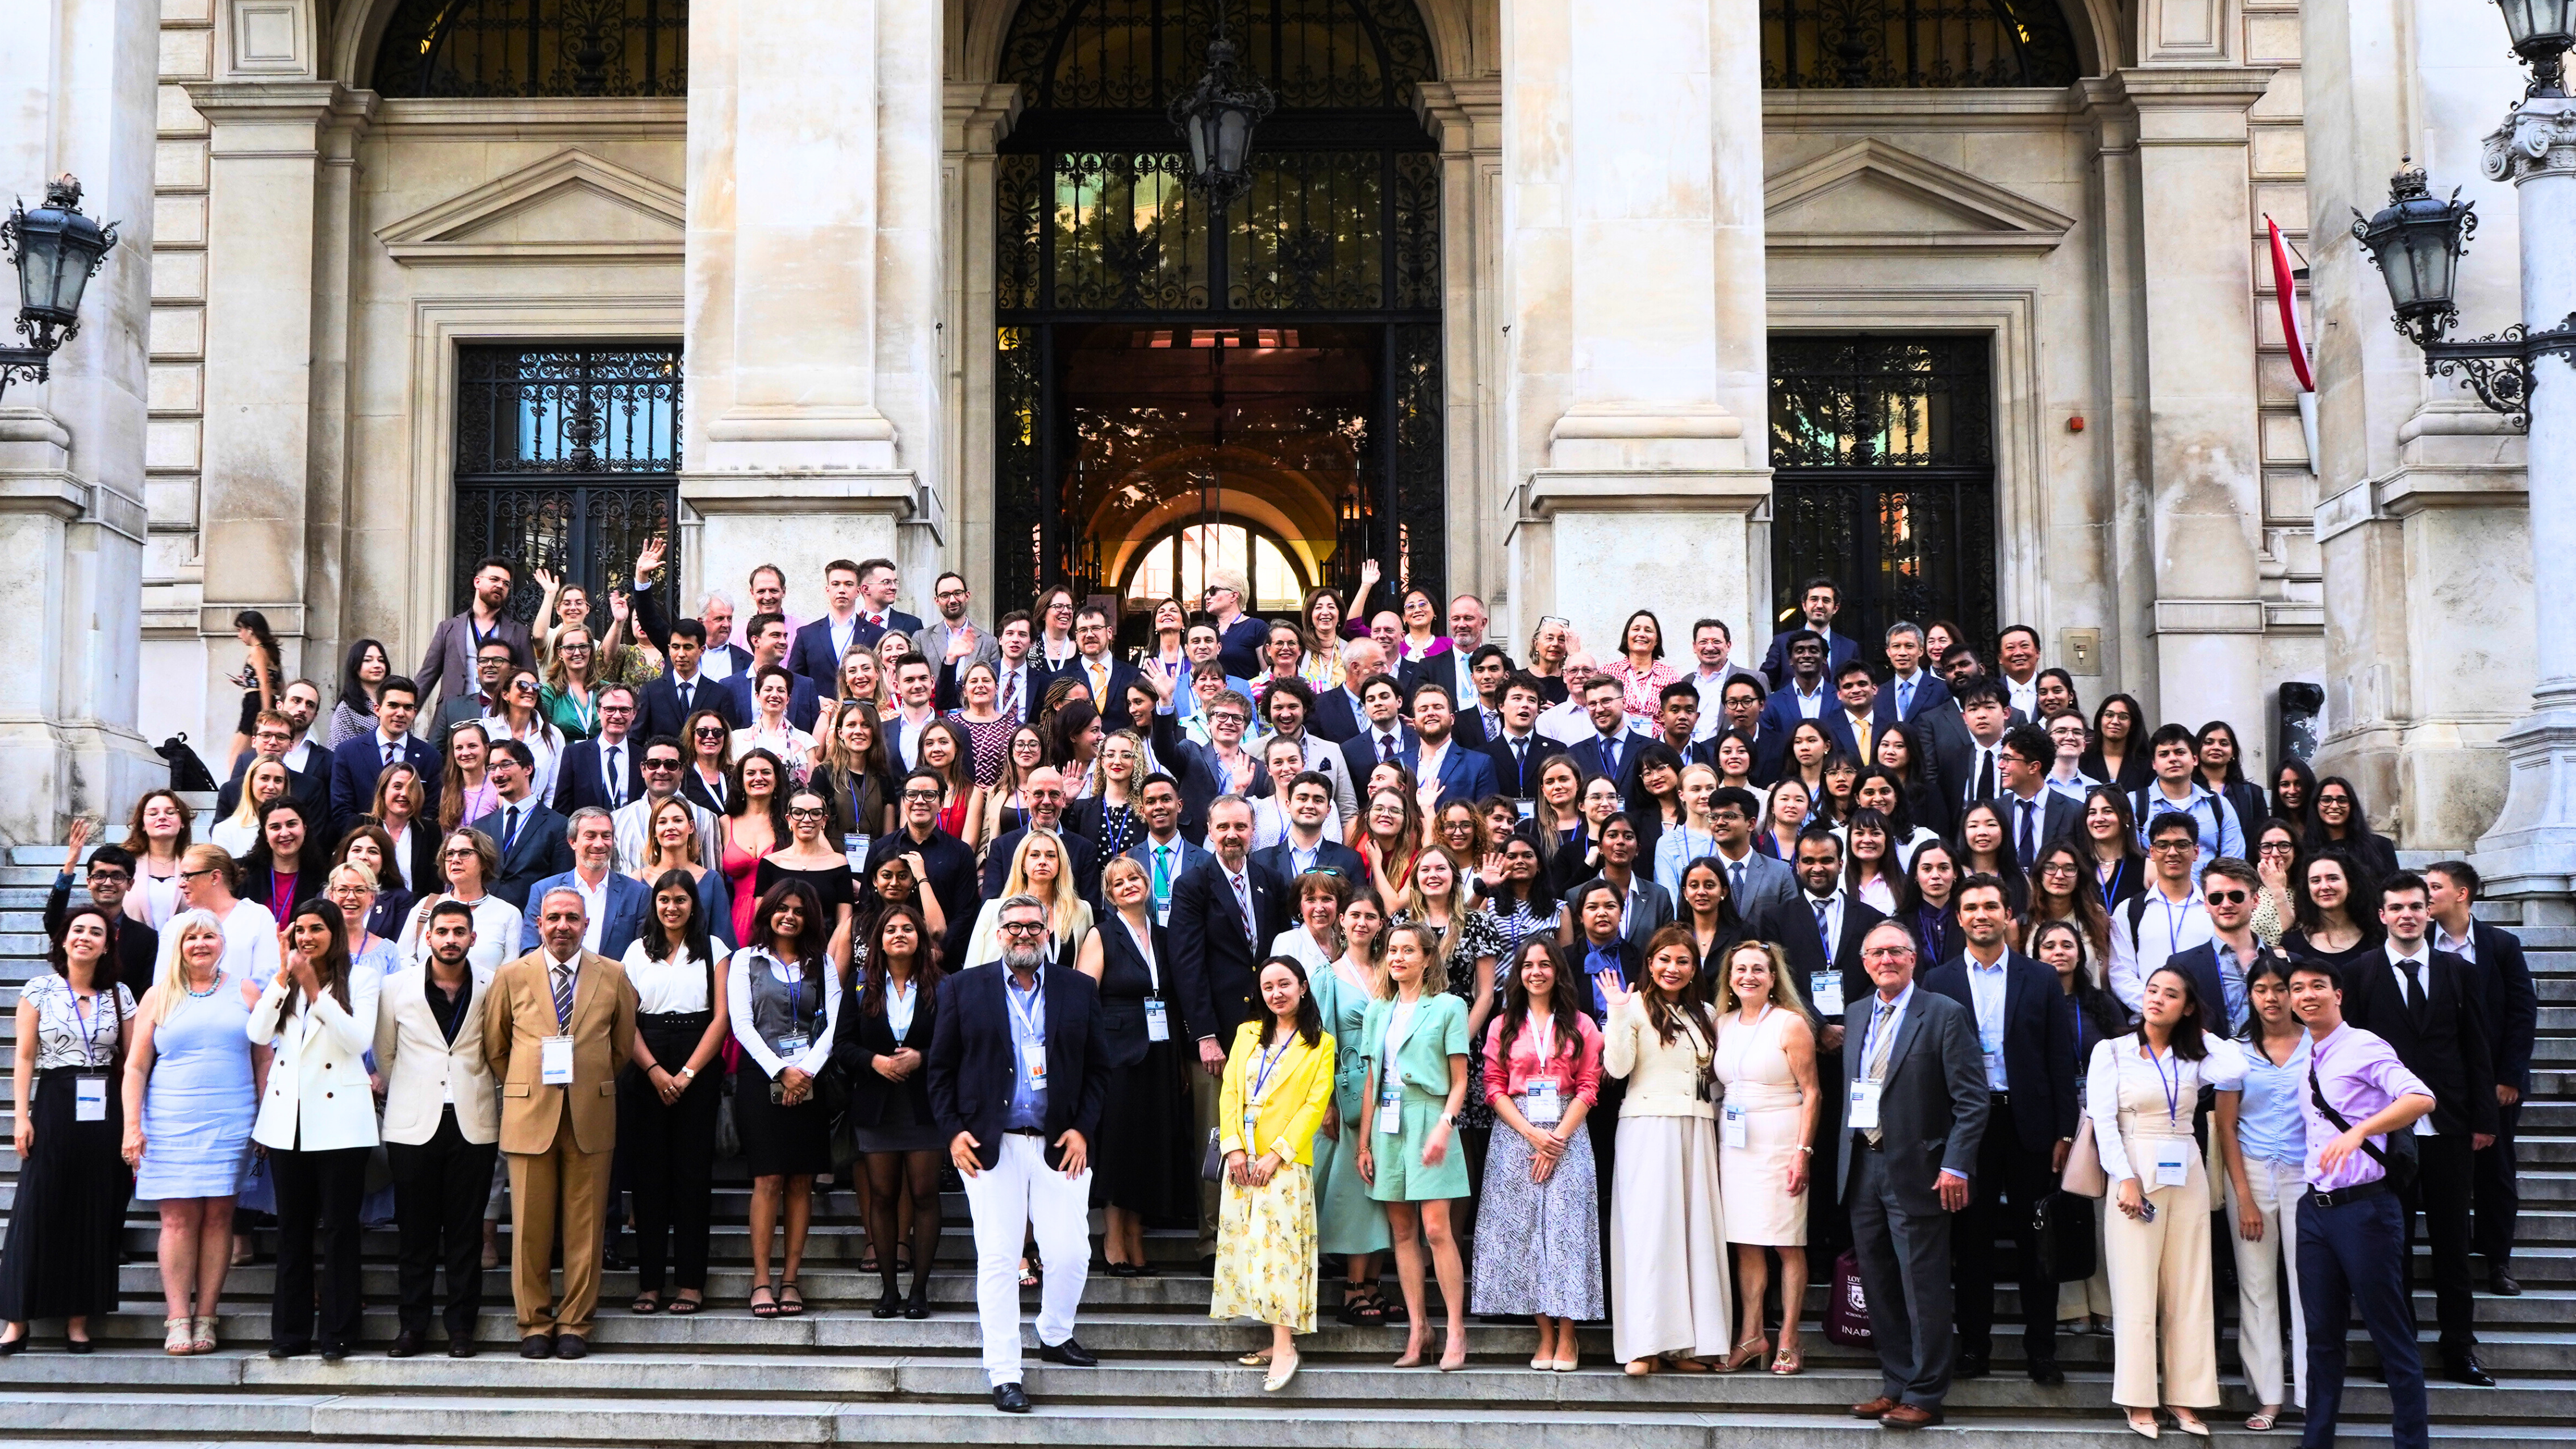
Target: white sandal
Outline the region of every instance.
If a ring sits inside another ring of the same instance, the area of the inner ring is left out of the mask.
[[[193,1352],[202,1354],[215,1351],[218,1346],[217,1319],[215,1315],[196,1316],[193,1321]]]
[[[194,1345],[193,1320],[188,1316],[165,1318],[165,1353],[175,1356],[184,1356],[196,1352]]]

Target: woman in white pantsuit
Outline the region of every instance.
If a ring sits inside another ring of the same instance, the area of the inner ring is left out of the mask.
[[[2299,1306],[2297,1207],[2306,1190],[2304,1109],[2310,1063],[2310,1039],[2290,1010],[2285,960],[2267,954],[2247,969],[2246,988],[2251,1008],[2242,1097],[2220,1096],[2216,1120],[2229,1181],[2228,1215],[2239,1287],[2239,1348],[2258,1409],[2245,1423],[2259,1432],[2274,1427],[2285,1400],[2280,1328],[2285,1315],[2291,1328],[2291,1402],[2306,1407],[2306,1327]]]
[[[1649,941],[1644,977],[1632,992],[1609,970],[1594,978],[1611,1007],[1604,1036],[1604,1071],[1627,1082],[1614,1142],[1611,1247],[1613,1349],[1632,1376],[1652,1373],[1661,1363],[1682,1371],[1703,1372],[1731,1343],[1731,1304],[1710,1077],[1718,1024],[1708,1006],[1691,996],[1699,953],[1686,928],[1667,925]]]
[[[2194,1410],[2218,1405],[2209,1236],[2210,1188],[2193,1132],[2194,1109],[2203,1083],[2229,1094],[2242,1088],[2243,1062],[2234,1042],[2202,1032],[2203,1007],[2187,974],[2161,967],[2145,983],[2139,1030],[2096,1045],[2084,1095],[2115,1208],[2105,1228],[2114,1321],[2114,1402],[2126,1408],[2129,1426],[2144,1437],[2157,1437],[2156,1405],[2163,1402],[2183,1432],[2206,1438],[2210,1431]]]

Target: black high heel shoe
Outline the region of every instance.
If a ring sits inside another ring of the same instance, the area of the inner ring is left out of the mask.
[[[907,1320],[918,1321],[930,1318],[931,1312],[927,1298],[927,1285],[925,1280],[914,1287],[906,1301],[903,1314]]]

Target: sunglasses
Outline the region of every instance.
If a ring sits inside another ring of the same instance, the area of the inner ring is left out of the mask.
[[[723,727],[701,727],[692,732],[695,738],[723,738],[728,733]]]
[[[470,847],[460,847],[445,850],[441,852],[442,858],[449,859],[458,859],[474,857],[479,853]]]
[[[2239,889],[2225,891],[2213,891],[2207,893],[2207,900],[2214,904],[2242,904],[2250,898],[2249,892]]]

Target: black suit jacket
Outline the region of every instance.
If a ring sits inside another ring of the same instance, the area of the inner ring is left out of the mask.
[[[1363,721],[1360,731],[1340,743],[1340,751],[1355,787],[1361,794],[1364,814],[1367,779],[1379,762],[1377,733],[1374,727]],[[1400,717],[1396,722],[1397,758],[1409,771],[1415,768],[1422,741]]]
[[[726,681],[711,680],[701,674],[693,684],[691,708],[681,706],[677,684],[668,671],[647,683],[640,691],[637,728],[631,738],[646,740],[666,735],[680,741],[685,759],[689,742],[681,736],[688,715],[696,709],[713,709],[723,716],[729,728],[746,728],[749,720],[735,715],[736,700]]]
[[[790,671],[812,682],[820,693],[837,694],[840,658],[833,645],[827,616],[817,618],[801,626],[796,632],[783,662]],[[871,646],[885,631],[871,628],[863,616],[853,621],[851,640],[854,647]]]
[[[886,859],[917,851],[930,878],[927,885],[941,906],[947,925],[941,942],[943,963],[961,961],[970,942],[981,901],[974,850],[961,841],[934,827],[927,843],[916,843],[907,828],[877,837],[871,842],[866,866],[871,876]]]
[[[1169,925],[1172,987],[1182,1014],[1181,1033],[1185,1040],[1214,1039],[1221,1048],[1229,1048],[1237,1025],[1261,1012],[1257,966],[1266,956],[1269,943],[1290,925],[1293,908],[1286,885],[1270,870],[1248,859],[1245,867],[1256,916],[1248,939],[1222,864],[1212,856],[1187,869],[1174,884]]]
[[[1111,652],[1105,695],[1093,689],[1090,671],[1079,654],[1073,655],[1036,687],[1041,698],[1054,680],[1069,679],[1079,682],[1094,697],[1091,701],[1102,717],[1104,730],[1113,731],[1123,728],[1146,728],[1146,723],[1131,719],[1127,702],[1128,686],[1142,679],[1141,671]],[[1033,654],[1031,660],[1033,667],[1040,662]],[[1023,709],[1034,709],[1034,702]]]
[[[2456,954],[2429,951],[2431,985],[2420,1016],[2406,1007],[2384,948],[2365,955],[2345,970],[2344,1019],[2385,1039],[2403,1063],[2432,1089],[2437,1105],[2430,1119],[2434,1130],[2444,1134],[2495,1133],[2498,1129],[2498,1105],[2494,1096],[2495,1075],[2488,1031],[2471,967]]]
[[[2471,941],[2476,960],[2470,964],[2470,979],[2476,984],[2482,1018],[2488,1030],[2496,1082],[2527,1096],[2536,1032],[2538,1000],[2522,945],[2513,933],[2479,921],[2472,926]]]
[[[336,844],[336,832],[330,830],[337,818],[332,810],[331,787],[335,756],[328,747],[316,743],[306,756],[307,769],[301,773],[289,768],[289,794],[318,817],[310,822],[316,834],[331,833],[324,844]],[[215,819],[228,818],[238,806],[243,779],[256,754],[246,750],[236,757],[230,778],[218,789]]]
[[[2002,1043],[2012,1128],[2023,1151],[2046,1156],[2059,1141],[2071,1141],[2076,1134],[2078,1114],[2074,1052],[2074,999],[2061,989],[2053,971],[2016,951],[2007,951],[2004,962],[2006,978]],[[1920,978],[1923,988],[1953,999],[1969,1010],[1972,1025],[1976,1014],[1964,953],[1931,969]],[[1989,1118],[1988,1133],[2002,1130],[2002,1125]]]
[[[1788,636],[1807,627],[1802,618],[1798,623],[1775,634],[1771,639],[1760,670],[1770,688],[1775,691],[1783,687],[1789,676],[1789,668],[1785,652]],[[1825,678],[1830,681],[1845,663],[1858,656],[1860,646],[1855,638],[1836,632],[1829,639]]]
[[[1006,994],[1007,969],[994,962],[947,978],[940,986],[941,1000],[925,1068],[931,1113],[945,1134],[972,1133],[981,1165],[989,1170],[998,1162],[1019,1066]],[[1080,1133],[1088,1151],[1096,1142],[1109,1086],[1108,1051],[1097,988],[1090,978],[1068,965],[1041,966],[1039,982],[1045,1006],[1046,1095],[1043,1136],[1045,1158],[1050,1167],[1061,1167],[1060,1136],[1068,1130]]]
[[[572,871],[576,864],[567,838],[567,818],[531,799],[510,847],[502,853],[499,876],[486,884],[490,890],[526,914],[530,889],[538,880]],[[466,824],[488,835],[498,846],[503,838],[507,804],[491,813]]]
[[[2079,802],[2043,784],[2036,802],[2039,809],[2033,852],[2044,852],[2050,844],[2062,837],[2076,836],[2080,833],[2083,809]],[[2006,831],[2006,849],[2017,850],[2019,842],[2019,803],[1999,788],[1996,802],[2003,815]]]
[[[1861,965],[1860,945],[1867,933],[1887,917],[1865,902],[1846,892],[1839,935],[1830,962],[1825,954],[1815,926],[1812,907],[1803,889],[1789,906],[1775,906],[1764,913],[1758,935],[1780,945],[1811,1004],[1813,974],[1830,969],[1840,971],[1845,1002],[1856,1000],[1871,990]],[[1839,1014],[1823,1017],[1827,1022],[1841,1022]]]
[[[594,737],[567,745],[558,763],[556,790],[550,808],[567,818],[581,807],[615,808],[606,791],[602,761],[604,744]],[[625,781],[624,803],[630,803],[643,797],[644,789],[640,760],[643,748],[642,740],[631,734],[622,743],[621,765]]]
[[[1536,799],[1539,772],[1548,756],[1563,752],[1565,746],[1534,732],[1528,737],[1525,768],[1519,763],[1510,744],[1500,738],[1484,745],[1484,752],[1493,766],[1500,793],[1518,799]]]
[[[811,733],[819,716],[819,705],[822,697],[811,680],[790,672],[791,693],[787,719],[794,728]],[[751,691],[755,680],[748,670],[738,672],[722,684],[731,699],[731,720],[736,721],[735,728],[746,728],[757,716],[757,707]]]
[[[1587,776],[1600,775],[1615,779],[1623,799],[1633,795],[1639,777],[1641,753],[1647,745],[1655,742],[1655,737],[1630,730],[1620,740],[1618,767],[1615,773],[1606,768],[1602,738],[1596,732],[1566,747],[1564,752],[1581,767]]]
[[[832,1060],[839,1065],[849,1088],[848,1109],[852,1125],[870,1127],[881,1124],[887,1105],[898,1097],[909,1098],[915,1122],[937,1121],[929,1097],[927,1056],[935,1034],[944,984],[919,993],[912,1022],[904,1042],[896,1041],[888,1015],[861,1011],[855,990],[847,995],[835,1026]],[[907,1045],[925,1057],[923,1067],[901,1082],[890,1081],[876,1070],[877,1058],[894,1054]]]
[[[333,753],[330,789],[330,813],[333,821],[351,819],[370,810],[379,776],[387,766],[379,753],[380,736],[372,732],[343,742]],[[406,734],[401,743],[400,758],[419,772],[425,797],[421,813],[424,818],[436,819],[443,766],[439,755],[423,742]]]

